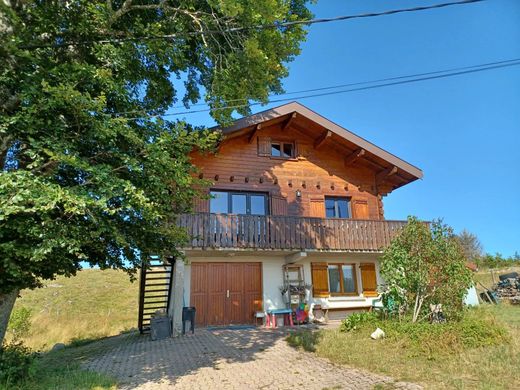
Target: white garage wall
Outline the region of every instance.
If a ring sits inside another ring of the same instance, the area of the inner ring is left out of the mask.
[[[282,265],[285,264],[285,257],[280,255],[273,255],[268,252],[256,252],[255,255],[229,256],[223,256],[217,253],[217,257],[213,251],[212,255],[204,256],[187,256],[188,263],[185,268],[184,293],[184,305],[189,306],[190,302],[191,262],[262,262],[263,301],[265,310],[285,307],[279,288],[283,283],[283,276]],[[379,275],[379,265],[377,260],[378,254],[372,254],[326,253],[320,252],[318,253],[310,253],[297,263],[303,264],[304,268],[304,276],[306,284],[312,284],[311,273],[311,262],[343,262],[355,264],[357,272],[359,295],[346,297],[314,298],[311,297],[310,303],[320,304],[331,309],[338,309],[343,308],[352,309],[370,306],[374,298],[366,298],[361,295],[361,275],[359,265],[363,263],[373,262],[376,263],[376,272],[378,279],[378,284],[382,281]]]

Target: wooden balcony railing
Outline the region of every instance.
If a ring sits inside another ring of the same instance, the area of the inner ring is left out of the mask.
[[[405,225],[406,221],[327,219],[305,217],[281,216],[263,216],[197,213],[195,214],[183,214],[178,217],[177,224],[187,229],[189,235],[192,239],[188,246],[192,248],[225,248],[299,250],[379,251],[388,245],[395,234]]]

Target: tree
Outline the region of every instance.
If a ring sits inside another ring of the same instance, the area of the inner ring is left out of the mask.
[[[471,272],[465,265],[466,261],[462,249],[451,228],[439,221],[435,221],[428,225],[420,221],[415,217],[409,217],[407,225],[403,229],[392,241],[382,254],[381,273],[387,286],[386,293],[392,296],[403,312],[411,312],[411,321],[416,322],[421,319],[420,315],[425,312],[428,303],[443,305],[443,310],[448,316],[455,317],[462,307],[464,297],[472,282]]]
[[[483,253],[483,249],[482,245],[480,241],[476,235],[464,229],[457,237],[461,245],[464,252],[466,258],[470,261],[476,261],[481,257]]]
[[[102,268],[121,268],[131,273],[150,254],[178,255],[176,250],[185,239],[185,232],[175,227],[174,215],[190,210],[192,200],[200,184],[187,153],[196,148],[202,151],[213,150],[219,139],[218,133],[194,127],[183,121],[167,122],[159,117],[180,99],[186,108],[204,98],[216,122],[227,123],[235,112],[248,115],[250,100],[266,102],[270,93],[281,92],[281,79],[288,74],[286,63],[300,53],[299,45],[306,35],[303,26],[275,27],[278,22],[303,20],[311,17],[304,0],[82,0],[70,1],[0,0],[0,13],[0,177],[0,343],[3,338],[12,306],[20,289],[38,287],[43,279],[51,279],[58,275],[74,275],[84,261]],[[269,24],[272,28],[255,28],[260,24]]]

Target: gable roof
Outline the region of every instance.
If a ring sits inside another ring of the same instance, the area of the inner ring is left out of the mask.
[[[290,127],[315,139],[317,144],[333,148],[345,156],[345,165],[354,164],[352,163],[368,166],[376,170],[376,180],[388,187],[385,193],[423,177],[423,173],[420,169],[333,122],[297,102],[293,102],[266,110],[237,120],[231,125],[220,129],[224,135],[224,139],[234,138],[266,127],[271,125],[280,124],[284,127]]]

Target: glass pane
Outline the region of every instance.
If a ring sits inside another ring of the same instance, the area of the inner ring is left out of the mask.
[[[354,293],[356,292],[355,288],[354,273],[354,267],[351,265],[342,265],[343,283],[344,292],[347,293]]]
[[[283,157],[289,158],[293,157],[293,144],[289,143],[284,143],[283,146]]]
[[[336,217],[341,218],[349,218],[348,211],[348,203],[347,199],[337,199],[336,202],[337,202],[338,216]]]
[[[223,192],[211,191],[211,195],[212,197],[210,200],[210,213],[228,213],[228,194],[227,192]]]
[[[277,157],[281,157],[281,148],[280,144],[275,144],[274,142],[271,146],[271,156]]]
[[[332,218],[336,217],[335,212],[335,204],[334,199],[326,199],[325,201],[326,213],[326,217],[328,218]]]
[[[244,194],[233,194],[232,197],[232,205],[231,213],[236,214],[245,214],[247,213],[246,208],[246,195]]]
[[[340,287],[340,274],[338,265],[328,265],[329,283],[329,289],[331,293],[339,293],[341,292]]]
[[[251,208],[251,214],[256,215],[266,215],[265,204],[265,196],[261,195],[252,195],[250,196]]]

